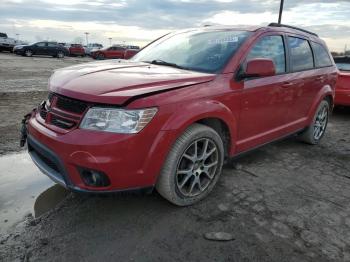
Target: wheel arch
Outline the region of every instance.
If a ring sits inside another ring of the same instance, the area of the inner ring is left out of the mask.
[[[308,116],[308,123],[309,125],[312,121],[315,113],[318,107],[318,106],[321,102],[322,101],[326,99],[330,104],[330,108],[333,109],[334,103],[334,96],[335,94],[334,89],[330,88],[332,87],[328,85],[325,85],[319,92],[316,97],[311,107],[310,108]]]
[[[162,130],[177,130],[178,134],[182,134],[188,127],[195,123],[203,124],[212,128],[219,134],[223,141],[225,148],[225,156],[229,156],[234,154],[234,144],[233,142],[237,140],[237,118],[228,107],[221,103],[220,102],[211,100],[212,101],[201,101],[193,103],[190,103],[184,106],[178,106],[176,111],[172,114],[163,126]]]

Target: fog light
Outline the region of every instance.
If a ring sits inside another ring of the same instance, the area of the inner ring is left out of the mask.
[[[102,172],[94,170],[83,168],[78,168],[80,174],[82,179],[85,184],[86,185],[92,187],[105,187],[110,185],[110,181],[107,175],[106,175]]]

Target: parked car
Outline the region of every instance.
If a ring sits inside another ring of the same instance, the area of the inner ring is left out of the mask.
[[[49,97],[24,120],[22,145],[27,137],[28,150],[35,164],[54,181],[74,191],[95,193],[131,190],[149,190],[156,188],[161,195],[176,205],[183,206],[194,204],[208,195],[218,181],[225,158],[234,157],[270,142],[295,134],[299,135],[301,140],[313,145],[318,144],[325,133],[330,112],[333,107],[334,91],[337,78],[337,69],[324,42],[316,34],[293,27],[270,24],[270,26],[253,28],[209,27],[181,31],[166,35],[145,47],[130,60],[102,61],[56,70],[49,80]]]
[[[14,47],[15,46],[20,44],[24,42],[16,40],[13,38],[8,37],[6,33],[0,33],[0,52],[5,51],[7,51],[12,52]]]
[[[90,43],[86,46],[84,46],[85,52],[86,55],[90,55],[92,51],[96,51],[104,47],[102,46],[104,45],[97,43]]]
[[[346,57],[335,57],[334,59],[337,66],[339,70],[338,79],[336,87],[335,96],[335,104],[337,105],[346,106],[350,106],[350,57],[344,56]]]
[[[114,58],[123,59],[129,59],[136,54],[139,50],[140,49],[128,49],[124,46],[116,45],[106,48],[104,48],[94,51],[91,52],[91,57],[95,59],[116,59]]]
[[[68,50],[70,55],[73,56],[85,56],[85,51],[84,47],[80,44],[66,44],[65,46]]]
[[[14,50],[12,51],[16,54],[25,56],[30,57],[34,55],[44,55],[51,56],[59,58],[63,58],[65,56],[69,55],[69,53],[67,49],[61,45],[55,42],[38,42],[33,44],[27,45],[23,45],[15,46]]]

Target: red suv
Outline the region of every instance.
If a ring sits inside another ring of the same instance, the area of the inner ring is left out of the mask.
[[[324,42],[313,33],[300,29],[270,23],[270,27],[250,28],[207,27],[180,31],[166,35],[150,44],[129,60],[112,60],[78,65],[58,70],[51,77],[49,83],[50,95],[27,119],[27,138],[29,154],[40,169],[56,182],[74,191],[98,193],[156,188],[160,194],[174,204],[182,206],[193,204],[208,195],[218,181],[225,158],[233,157],[278,139],[294,134],[300,134],[301,139],[310,144],[318,144],[325,132],[330,112],[333,107],[334,89],[337,78],[337,69]]]
[[[338,75],[338,79],[335,92],[335,98],[334,103],[335,105],[346,106],[350,106],[350,57],[344,56],[346,57],[335,57],[334,60],[339,71]]]

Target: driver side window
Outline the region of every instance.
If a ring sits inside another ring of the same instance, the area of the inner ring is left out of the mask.
[[[276,74],[286,73],[286,60],[285,49],[283,40],[282,36],[266,36],[260,39],[253,47],[250,51],[247,57],[247,60],[259,58],[271,59],[274,63],[276,68]]]
[[[45,47],[46,45],[46,43],[44,42],[39,42],[41,43],[37,43],[36,46],[41,47]]]

